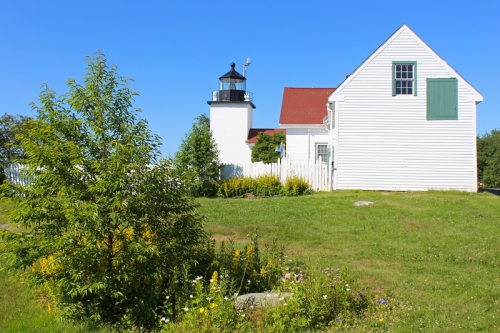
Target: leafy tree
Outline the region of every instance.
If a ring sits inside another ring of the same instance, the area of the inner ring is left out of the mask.
[[[218,150],[210,129],[210,120],[204,113],[196,118],[192,125],[191,129],[184,137],[178,151],[175,155],[174,161],[176,168],[186,182],[190,194],[195,197],[204,196],[215,196],[221,167]]]
[[[487,133],[477,138],[477,158],[478,180],[483,183],[488,187],[500,187],[500,130],[492,130],[492,133]]]
[[[257,140],[252,150],[251,158],[252,162],[257,162],[261,161],[265,163],[275,163],[280,157],[280,152],[276,151],[276,147],[283,143],[283,146],[286,142],[286,135],[282,132],[276,132],[271,136],[263,132],[259,132]]]
[[[29,117],[21,116],[14,116],[6,113],[0,117],[0,184],[5,180],[5,168],[15,160],[13,159],[21,159],[23,155],[22,151],[19,147],[19,142],[15,138],[15,134],[19,132],[25,128]]]
[[[165,300],[163,292],[175,283],[174,273],[195,261],[200,246],[206,239],[200,217],[194,213],[195,205],[192,200],[185,197],[183,188],[172,174],[172,164],[166,160],[159,160],[159,137],[150,134],[146,121],[137,116],[138,109],[132,108],[133,97],[139,95],[129,89],[129,79],[118,75],[115,66],[108,67],[104,54],[98,53],[86,59],[88,65],[82,86],[73,79],[66,81],[70,91],[59,97],[45,85],[40,95],[40,106],[31,104],[38,114],[37,120],[30,120],[31,130],[20,135],[21,145],[26,155],[27,174],[33,181],[29,187],[14,187],[19,201],[12,218],[27,231],[8,235],[17,267],[32,267],[34,276],[52,298],[55,306],[72,318],[89,318],[96,321],[120,325],[150,328],[158,321],[159,310]]]

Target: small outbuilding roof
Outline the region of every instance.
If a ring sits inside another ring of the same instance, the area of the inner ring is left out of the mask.
[[[248,136],[248,140],[245,142],[248,144],[255,144],[257,140],[259,132],[263,132],[266,134],[271,136],[275,134],[276,133],[283,132],[281,133],[286,134],[286,130],[284,129],[274,129],[256,128],[251,128],[249,131]]]
[[[335,88],[297,88],[285,87],[284,91],[279,123],[280,125],[285,124],[323,124],[323,120],[327,115],[327,110],[326,105],[328,102],[328,98],[335,90]]]

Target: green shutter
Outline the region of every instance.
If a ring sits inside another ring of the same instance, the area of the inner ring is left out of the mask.
[[[427,120],[458,120],[458,82],[456,78],[438,78],[434,79],[428,78],[427,81]]]

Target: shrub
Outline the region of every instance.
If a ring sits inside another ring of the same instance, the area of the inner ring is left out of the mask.
[[[283,196],[298,196],[306,194],[310,192],[310,185],[306,180],[302,178],[297,176],[292,176],[294,177],[287,177],[284,185],[281,192]]]
[[[247,193],[251,193],[258,196],[274,196],[280,194],[282,187],[280,180],[276,176],[270,175],[263,175],[256,178],[246,177],[233,177],[221,183],[219,187],[219,196],[226,198],[233,197],[239,197],[243,196]]]

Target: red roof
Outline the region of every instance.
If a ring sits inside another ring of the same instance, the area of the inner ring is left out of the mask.
[[[279,124],[323,124],[323,118],[327,116],[326,104],[327,104],[329,95],[335,91],[335,88],[295,88],[285,87],[284,90],[282,105]]]
[[[272,136],[275,133],[284,132],[282,133],[286,134],[286,130],[284,129],[267,129],[251,128],[249,131],[248,136],[248,140],[245,142],[248,144],[255,144],[257,140],[258,136],[258,133],[263,132],[268,135]]]

